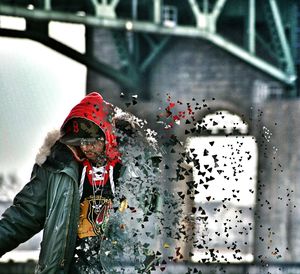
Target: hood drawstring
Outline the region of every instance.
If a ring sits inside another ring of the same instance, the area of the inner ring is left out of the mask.
[[[109,178],[111,190],[114,196],[115,190],[115,186],[113,173],[115,168],[111,165],[107,165],[103,168],[102,172],[105,174],[98,175],[104,179],[100,180],[93,180],[93,170],[96,168],[92,166],[88,160],[83,161],[83,168],[79,186],[79,191],[80,197],[82,197],[83,191],[83,187],[86,175],[91,186],[93,186],[93,184],[99,186],[105,186]]]

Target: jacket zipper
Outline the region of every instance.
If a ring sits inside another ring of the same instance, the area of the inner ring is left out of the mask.
[[[62,258],[60,266],[63,268],[64,268],[66,259],[66,248],[68,240],[69,233],[70,217],[71,213],[69,212],[67,221],[66,230],[65,242],[63,250],[63,258]],[[73,197],[72,199],[71,206],[69,207],[71,210],[73,202]]]
[[[68,231],[70,216],[70,215],[69,213],[68,220],[66,231],[66,235],[65,238],[66,236],[65,240],[66,238],[65,243],[63,249],[63,258],[62,258],[60,266],[63,268],[64,268],[66,257],[66,249],[68,238]]]
[[[68,216],[66,230],[66,234],[65,239],[66,239],[63,250],[62,249],[63,257],[60,264],[61,268],[63,268],[65,267],[66,257],[66,248],[68,240],[69,234],[69,230],[71,211],[74,201],[74,187],[72,193],[72,198],[70,204],[70,210]],[[63,172],[63,173],[71,178],[73,182],[73,184],[76,186],[77,183],[73,176],[72,176],[67,172]],[[70,185],[70,189],[73,185],[71,183]]]

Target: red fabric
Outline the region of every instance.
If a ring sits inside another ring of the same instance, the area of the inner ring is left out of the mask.
[[[86,175],[90,184],[91,185],[104,186],[107,182],[109,178],[109,169],[110,165],[106,165],[105,167],[104,180],[102,181],[93,180],[92,175],[93,177],[92,170],[92,166],[88,160],[87,159],[83,161],[83,165],[87,167],[86,171]]]
[[[61,129],[62,129],[69,120],[73,118],[83,118],[88,120],[94,123],[100,127],[104,133],[106,138],[106,143],[105,152],[108,162],[107,164],[113,166],[120,161],[120,154],[117,148],[117,143],[116,138],[112,124],[113,109],[113,105],[105,101],[100,94],[96,92],[92,92],[85,97],[80,103],[73,107],[69,114],[63,123]]]

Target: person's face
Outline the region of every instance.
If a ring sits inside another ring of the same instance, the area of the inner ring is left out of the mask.
[[[90,139],[83,139],[81,140],[80,147],[83,153],[85,154],[86,158],[92,162],[97,162],[106,155],[104,154],[105,148],[105,140],[104,138],[100,138],[94,139],[96,138],[92,138]]]

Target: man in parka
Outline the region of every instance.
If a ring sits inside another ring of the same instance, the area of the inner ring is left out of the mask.
[[[24,242],[43,229],[43,236],[38,264],[35,273],[55,274],[60,273],[107,273],[103,268],[102,262],[110,251],[101,251],[101,247],[106,238],[107,224],[112,212],[114,195],[117,187],[121,166],[121,155],[118,148],[113,120],[114,110],[112,105],[104,101],[98,93],[94,92],[89,94],[77,105],[73,108],[65,120],[59,132],[53,133],[49,135],[37,158],[37,162],[34,166],[30,182],[16,195],[12,206],[5,211],[0,221],[0,257],[7,252],[17,247],[20,243]],[[126,198],[119,201],[120,212],[127,207]],[[124,230],[124,225],[120,224],[117,228],[117,234]],[[115,245],[115,240],[111,245]]]

